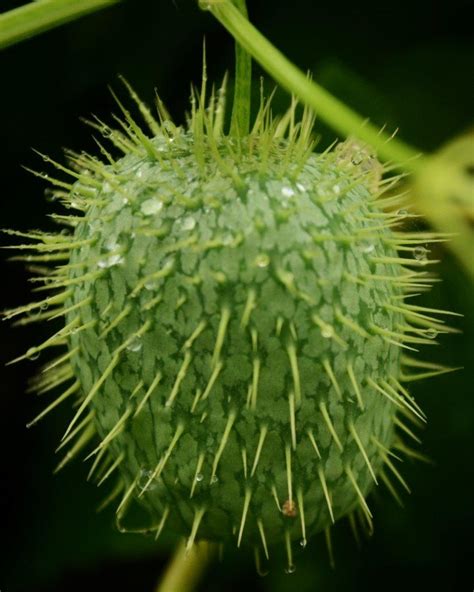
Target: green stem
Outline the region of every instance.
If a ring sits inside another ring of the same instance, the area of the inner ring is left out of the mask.
[[[102,8],[118,3],[121,0],[37,0],[0,15],[0,50],[18,42]]]
[[[156,592],[190,592],[194,590],[196,586],[215,553],[215,545],[203,541],[196,544],[187,552],[184,543],[179,545],[174,554],[170,562],[162,579],[156,588]]]
[[[249,52],[256,61],[283,87],[295,95],[304,103],[311,107],[315,112],[338,132],[345,136],[354,135],[374,148],[381,159],[392,162],[400,168],[410,172],[419,170],[422,166],[422,158],[419,151],[382,131],[362,117],[313,81],[294,65],[251,24],[229,0],[201,0],[201,6],[210,11],[232,35],[239,44]]]
[[[232,136],[241,137],[248,135],[250,124],[251,90],[251,75],[252,67],[250,54],[236,41],[235,51],[236,59],[234,97],[232,115],[231,128],[230,132]],[[233,0],[235,5],[242,15],[247,19],[248,15],[246,4],[246,0]]]

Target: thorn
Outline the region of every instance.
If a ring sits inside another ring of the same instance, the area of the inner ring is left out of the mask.
[[[79,432],[91,421],[95,414],[95,411],[91,411],[76,427],[69,435],[68,438],[63,441],[59,444],[55,450],[55,454],[60,450],[76,437]]]
[[[201,320],[196,328],[191,335],[186,341],[184,344],[182,349],[190,349],[193,343],[199,336],[206,327],[207,326],[207,322],[203,320]]]
[[[303,547],[305,547],[307,542],[306,534],[306,530],[304,510],[304,500],[302,490],[298,488],[297,492],[297,496],[301,526],[302,537]]]
[[[53,472],[56,473],[60,471],[63,467],[75,457],[78,453],[93,437],[96,433],[95,428],[90,422],[88,426],[84,431],[74,445],[68,452],[60,463],[56,467]]]
[[[332,505],[330,495],[325,477],[323,470],[320,465],[318,468],[318,475],[320,480],[324,495],[333,525],[335,522]]]
[[[70,396],[78,391],[80,387],[80,383],[76,380],[73,385],[68,388],[67,390],[48,406],[30,422],[26,426],[28,429],[34,425],[41,419],[54,409],[62,402]]]
[[[247,489],[245,495],[243,508],[237,543],[237,547],[240,547],[241,542],[246,520],[247,515],[252,495],[251,489]]]
[[[360,550],[361,544],[360,538],[355,519],[354,512],[351,512],[348,516],[348,518],[352,533],[356,542],[357,546]]]
[[[275,485],[273,485],[271,490],[276,504],[279,511],[280,512],[282,512],[282,510],[281,506],[279,502],[277,491]]]
[[[352,471],[348,465],[347,465],[345,469],[346,473],[347,474],[352,485],[358,496],[363,510],[366,515],[371,521],[372,515],[365,499],[359,487]]]
[[[156,531],[155,538],[155,542],[159,537],[164,527],[170,512],[170,507],[166,506],[161,520]]]
[[[247,479],[248,477],[247,455],[247,451],[246,448],[241,448],[242,464],[243,464],[244,478]]]
[[[293,558],[291,542],[290,534],[288,529],[286,529],[285,532],[285,544],[288,564],[287,565],[287,573],[292,573],[295,571],[295,567],[293,563]]]
[[[321,335],[325,338],[330,338],[334,340],[339,345],[344,349],[348,348],[347,342],[337,335],[335,331],[333,326],[327,323],[317,315],[313,313],[312,318],[313,322],[319,327],[321,331]]]
[[[325,402],[321,402],[319,406],[324,419],[329,431],[333,438],[337,446],[342,453],[343,451],[343,447],[337,434],[328,412]]]
[[[127,317],[132,311],[132,305],[127,305],[106,327],[99,335],[99,339],[105,338],[113,329],[119,325],[121,321]]]
[[[404,488],[408,493],[411,493],[411,491],[405,480],[403,478],[400,473],[391,461],[388,456],[382,453],[382,457],[385,463],[398,480]]]
[[[106,480],[121,463],[124,459],[126,455],[122,452],[100,480],[97,485],[97,486],[101,486]]]
[[[312,431],[311,429],[308,429],[308,436],[319,459],[321,460],[321,455]]]
[[[257,519],[257,524],[260,535],[262,542],[262,544],[264,551],[266,559],[269,560],[269,555],[268,548],[265,535],[263,523],[261,519]]]
[[[201,398],[202,400],[206,400],[208,397],[218,377],[223,366],[223,362],[221,361],[220,360],[214,368],[212,372],[208,383]],[[192,411],[194,410],[192,407]],[[194,408],[194,403],[193,406]]]
[[[194,517],[191,532],[189,537],[187,541],[185,549],[187,554],[190,551],[194,544],[198,529],[202,519],[205,513],[205,508],[195,509]]]
[[[342,392],[332,369],[328,360],[324,359],[322,363],[325,370],[337,394],[339,399],[342,400]]]
[[[125,511],[128,501],[134,490],[137,484],[140,477],[140,472],[139,472],[130,486],[126,491],[120,503],[115,512],[116,516],[122,516],[122,510],[124,510]]]
[[[299,372],[296,351],[295,344],[291,341],[287,346],[287,351],[290,362],[291,370],[293,378],[294,389],[294,393],[296,398],[296,403],[298,406],[301,402],[301,388]]]
[[[404,505],[401,499],[393,485],[386,474],[383,470],[380,473],[380,477],[383,482],[395,500],[400,506],[400,507],[404,508]]]
[[[255,473],[260,457],[263,446],[267,433],[267,426],[263,425],[260,430],[259,440],[258,442],[254,460],[251,471],[251,477],[253,477]]]
[[[114,426],[100,443],[84,460],[87,460],[96,454],[102,449],[106,449],[112,440],[121,433],[128,418],[132,411],[131,407],[126,409],[126,410],[116,423]]]
[[[332,569],[335,569],[335,561],[333,551],[332,541],[330,527],[326,527],[325,530],[325,536],[326,544],[328,552],[330,565]]]
[[[410,430],[396,415],[394,418],[394,423],[404,432],[416,442],[421,445],[421,440],[414,434],[412,430]]]
[[[217,332],[217,335],[213,354],[211,364],[214,369],[218,366],[221,351],[224,341],[228,323],[230,318],[230,309],[226,306],[224,306],[221,312],[221,316]]]
[[[395,405],[401,409],[405,406],[408,409],[422,421],[426,423],[426,419],[417,411],[413,408],[404,400],[400,397],[396,399],[388,393],[369,376],[367,379],[367,382],[380,393],[388,399]]]
[[[161,134],[161,128],[157,121],[155,120],[146,104],[142,101],[132,87],[128,82],[123,76],[119,75],[119,78],[126,88],[130,95],[130,96],[137,106],[144,120],[147,124],[154,137]]]
[[[340,309],[336,308],[335,314],[337,319],[347,326],[348,328],[352,330],[356,333],[364,338],[368,339],[372,337],[366,330],[361,327],[351,319],[343,315]]]
[[[376,485],[378,485],[377,479],[373,468],[368,457],[367,453],[357,432],[354,424],[352,419],[349,424],[349,428],[354,439],[362,455],[372,477]]]
[[[162,378],[161,372],[159,371],[153,380],[150,386],[146,392],[142,399],[136,408],[134,413],[133,418],[137,417],[141,411],[151,395],[155,390]],[[140,381],[132,394],[131,397],[143,387],[143,381]]]
[[[287,445],[285,449],[286,467],[287,476],[288,498],[290,505],[293,503],[293,496],[292,475],[291,448]]]
[[[359,406],[363,412],[365,407],[364,404],[361,391],[357,382],[351,362],[350,361],[347,365],[347,370],[353,388],[356,394]]]
[[[260,372],[260,359],[256,357],[253,360],[253,369],[251,390],[251,394],[250,403],[251,409],[255,410],[257,401],[258,393],[258,387]]]
[[[174,435],[166,451],[165,455],[161,458],[159,462],[151,474],[148,480],[142,489],[138,497],[141,497],[145,492],[153,480],[158,479],[165,467],[173,450],[184,431],[184,427],[182,424],[178,424]]]
[[[219,462],[228,440],[230,432],[237,415],[235,410],[231,410],[229,415],[220,443],[213,462],[211,477],[210,482],[212,483],[216,475],[217,467]]]
[[[178,373],[174,384],[171,392],[165,404],[165,407],[170,407],[173,403],[178,393],[180,385],[185,376],[190,363],[192,358],[190,352],[186,351],[184,359],[181,367]]]
[[[63,355],[58,358],[52,362],[44,366],[44,368],[40,371],[43,373],[48,373],[54,368],[66,361],[70,360],[75,354],[79,352],[80,348],[78,347],[73,348]]]
[[[105,509],[120,493],[124,487],[124,483],[120,480],[112,490],[109,495],[106,496],[96,509],[97,514],[98,513]]]
[[[63,344],[63,341],[68,332],[72,330],[77,328],[77,326],[80,321],[78,317],[75,317],[73,320],[45,341],[39,345],[31,348],[24,354],[6,363],[6,365],[11,365],[25,359],[30,358],[34,356],[42,351],[47,348]]]
[[[100,462],[105,455],[107,451],[103,448],[97,455],[91,467],[87,476],[86,480],[89,481],[100,463]],[[68,437],[67,439],[63,441],[57,449],[58,450],[75,434],[79,427],[79,425]],[[100,478],[101,473],[102,469],[98,471],[98,478]],[[81,425],[85,422],[81,422],[80,426]]]
[[[198,476],[200,475],[205,456],[205,454],[201,453],[198,458],[198,459],[195,472],[194,477],[191,488],[190,495],[190,499],[193,497],[196,485],[198,482]]]
[[[83,400],[78,410],[71,421],[62,439],[65,439],[68,435],[80,416],[89,404],[102,385],[111,373],[117,364],[119,360],[119,356],[116,354],[114,354],[111,360],[106,369],[92,387],[87,396]]]
[[[289,405],[290,424],[291,436],[293,450],[296,450],[296,429],[295,406],[295,400],[293,392],[291,390],[288,397]]]

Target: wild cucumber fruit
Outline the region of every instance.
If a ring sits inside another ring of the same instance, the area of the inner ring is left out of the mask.
[[[99,435],[90,456],[95,458],[92,470],[102,483],[113,473],[120,477],[112,496],[123,494],[116,513],[123,530],[125,509],[135,498],[152,516],[146,528],[159,534],[164,526],[187,536],[190,547],[197,538],[250,544],[268,554],[270,545],[282,541],[292,568],[292,542],[326,529],[339,517],[359,512],[369,526],[373,518],[365,498],[380,477],[396,495],[389,473],[407,487],[390,457],[392,447],[413,455],[395,430],[410,433],[406,420],[424,421],[423,413],[401,383],[446,370],[401,354],[417,344],[431,344],[438,333],[450,330],[429,310],[403,301],[404,293],[426,289],[430,282],[426,245],[438,236],[393,230],[409,213],[399,207],[401,197],[381,197],[380,166],[364,147],[351,140],[323,154],[313,153],[311,114],[305,110],[299,123],[295,123],[295,104],[282,119],[272,119],[268,103],[263,103],[250,136],[238,139],[223,134],[225,88],[206,103],[204,90],[192,98],[192,113],[185,129],[176,127],[158,102],[159,123],[131,91],[153,135],[147,137],[119,101],[124,118],[117,131],[98,121],[92,124],[124,154],[117,160],[100,144],[105,163],[93,156],[69,154],[73,184],[53,179],[61,204],[80,215],[56,215],[56,220],[73,230],[66,234],[25,233],[38,243],[14,247],[38,252],[24,259],[42,265],[39,290],[53,290],[52,297],[5,313],[8,318],[27,313],[22,323],[64,315],[66,323],[52,338],[21,356],[33,358],[46,347],[67,344],[67,349],[36,379],[35,388],[41,393],[66,384],[66,390],[38,418],[67,398],[76,399],[77,407],[62,443],[74,442],[62,465]],[[410,374],[405,367],[421,368],[421,374]]]

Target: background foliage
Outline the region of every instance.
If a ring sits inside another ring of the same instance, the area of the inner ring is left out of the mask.
[[[0,173],[1,177],[0,226],[21,229],[47,227],[51,204],[43,198],[44,185],[20,167],[43,168],[44,163],[30,151],[32,147],[61,159],[61,147],[94,151],[91,133],[77,119],[92,112],[106,119],[115,107],[105,85],[119,86],[115,75],[121,72],[150,103],[155,86],[177,120],[182,122],[191,81],[200,82],[202,37],[207,36],[209,79],[218,80],[233,63],[233,43],[212,18],[200,12],[191,0],[133,0],[0,52]],[[443,249],[432,255],[443,259],[437,270],[444,281],[422,300],[427,305],[453,309],[466,315],[456,323],[464,334],[442,337],[442,347],[424,352],[426,358],[466,368],[462,371],[414,385],[412,390],[430,418],[423,437],[423,451],[433,459],[434,465],[405,463],[404,474],[413,488],[412,496],[404,498],[404,511],[383,491],[373,502],[376,515],[374,536],[357,549],[347,526],[341,524],[335,530],[336,571],[330,569],[323,540],[311,543],[298,561],[297,573],[287,577],[279,565],[264,579],[256,576],[251,558],[228,552],[222,563],[214,565],[201,589],[210,591],[252,589],[278,592],[389,590],[472,590],[474,478],[472,460],[474,445],[474,406],[472,398],[474,355],[474,290],[453,259]],[[253,22],[301,68],[311,70],[318,82],[377,123],[400,126],[403,138],[424,150],[433,150],[453,136],[472,129],[473,92],[470,77],[474,55],[466,0],[381,3],[364,0],[348,3],[322,3],[311,0],[254,0],[248,4]],[[147,538],[120,534],[113,528],[111,510],[97,515],[95,509],[106,493],[85,482],[88,465],[76,462],[55,477],[51,473],[57,461],[53,454],[70,413],[67,405],[30,432],[23,426],[45,406],[24,391],[39,362],[3,368],[3,364],[46,336],[46,327],[12,328],[5,323],[0,326],[0,449],[2,453],[1,507],[4,549],[0,561],[0,589],[4,592],[58,592],[100,588],[118,591],[151,590],[170,552],[166,539],[158,544]],[[31,291],[23,268],[2,258],[1,309],[29,301]],[[318,123],[322,147],[335,139],[331,131]],[[0,10],[6,10],[22,3],[2,0]],[[281,92],[275,106],[284,108],[286,97]]]

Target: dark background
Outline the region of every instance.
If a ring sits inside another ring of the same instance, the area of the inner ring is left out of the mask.
[[[0,52],[0,226],[20,229],[52,227],[46,216],[51,210],[42,183],[20,167],[44,168],[44,163],[31,150],[32,146],[60,160],[62,147],[94,150],[90,132],[78,119],[93,113],[107,119],[114,106],[106,85],[120,86],[115,75],[124,74],[144,99],[151,101],[155,86],[179,122],[186,108],[190,82],[200,82],[202,39],[206,35],[210,79],[218,80],[232,66],[234,46],[210,15],[199,12],[192,0],[130,1]],[[413,385],[412,391],[430,417],[423,437],[423,451],[433,459],[433,465],[406,462],[403,471],[414,492],[404,498],[405,509],[399,508],[386,491],[373,500],[376,534],[358,550],[345,523],[334,529],[336,571],[329,567],[324,541],[317,539],[298,560],[296,573],[290,576],[277,563],[266,578],[257,577],[251,557],[231,551],[210,569],[201,590],[226,591],[249,589],[280,592],[397,590],[461,591],[473,589],[474,441],[473,365],[474,323],[472,286],[449,254],[441,250],[442,261],[437,270],[443,281],[421,302],[462,312],[466,317],[455,322],[464,334],[442,338],[442,346],[425,354],[431,359],[466,368],[462,371]],[[473,49],[467,1],[402,0],[397,2],[319,2],[307,0],[249,0],[250,15],[258,27],[301,68],[311,70],[320,83],[374,121],[400,127],[402,137],[425,151],[433,150],[453,136],[472,129],[472,92]],[[170,553],[166,538],[157,544],[145,537],[119,534],[112,525],[112,511],[94,512],[106,493],[84,480],[89,466],[77,461],[56,476],[51,473],[58,459],[53,454],[71,411],[66,404],[31,431],[24,426],[45,404],[25,393],[28,380],[42,360],[4,367],[5,363],[48,335],[45,326],[13,329],[8,323],[0,323],[0,404],[1,530],[0,592],[46,592],[100,590],[150,592]],[[1,256],[0,310],[30,301],[30,288],[21,264],[8,263],[5,250]],[[331,131],[318,122],[323,145],[335,139]],[[0,11],[22,4],[1,0]],[[276,108],[287,99],[282,92]]]

